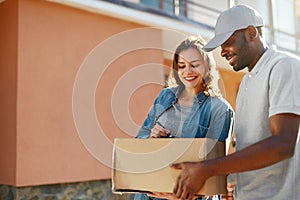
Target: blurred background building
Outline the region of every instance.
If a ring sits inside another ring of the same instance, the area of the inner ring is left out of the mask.
[[[265,36],[269,44],[276,44],[279,49],[286,50],[296,54],[300,53],[300,9],[299,0],[125,0],[0,0],[0,136],[0,199],[124,199],[128,196],[111,194],[111,161],[113,140],[117,137],[134,137],[156,96],[165,84],[166,75],[171,65],[172,52],[177,44],[187,35],[200,35],[208,40],[213,36],[216,19],[220,12],[236,4],[247,4],[257,9],[264,17],[266,24]],[[235,99],[240,81],[245,72],[233,72],[231,68],[220,55],[220,49],[216,49],[214,53],[221,79],[220,84],[224,97],[235,107]]]

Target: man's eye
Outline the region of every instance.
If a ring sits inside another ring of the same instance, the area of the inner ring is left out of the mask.
[[[232,38],[230,38],[225,44],[225,46],[230,46],[232,43]]]

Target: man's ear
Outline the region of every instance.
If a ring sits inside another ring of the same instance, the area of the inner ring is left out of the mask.
[[[255,27],[251,26],[249,26],[248,29],[248,33],[250,37],[250,39],[251,41],[258,36],[258,31]]]

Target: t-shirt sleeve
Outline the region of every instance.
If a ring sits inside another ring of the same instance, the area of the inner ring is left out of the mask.
[[[269,105],[270,103],[269,112],[269,117],[281,113],[292,113],[300,116],[300,62],[298,61],[285,59],[280,62],[275,66],[271,72],[270,76],[269,85]]]

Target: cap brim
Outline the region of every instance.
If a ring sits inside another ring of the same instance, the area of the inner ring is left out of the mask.
[[[235,32],[233,31],[231,32],[225,33],[217,35],[208,42],[203,48],[206,52],[207,52],[211,51],[220,46]]]

